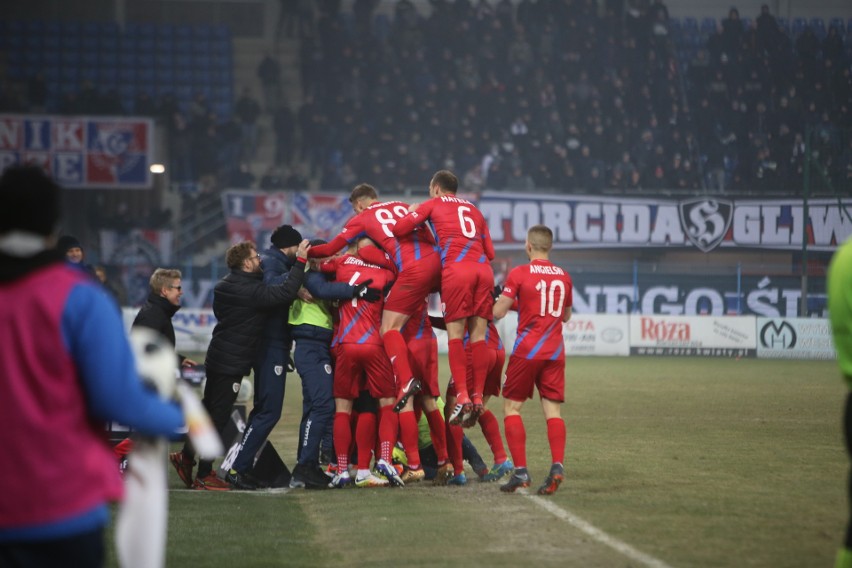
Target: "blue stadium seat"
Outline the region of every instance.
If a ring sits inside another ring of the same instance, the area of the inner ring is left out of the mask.
[[[60,68],[61,73],[61,77],[62,81],[67,82],[72,82],[77,83],[79,79],[79,67],[64,66]]]
[[[743,28],[744,31],[748,31],[753,25],[753,21],[752,19],[747,17],[743,17],[742,19],[741,17],[741,24]]]
[[[6,23],[6,27],[5,32],[9,34],[17,34],[21,35],[25,34],[26,30],[26,23],[20,20],[8,20]]]
[[[82,36],[96,37],[100,34],[100,27],[98,23],[93,21],[86,21],[81,24],[80,29]]]
[[[352,12],[342,11],[338,13],[338,21],[342,29],[348,38],[353,38],[355,35],[355,27],[354,16]]]
[[[197,53],[193,55],[193,67],[198,70],[209,71],[213,66],[212,62],[212,58],[205,54]]]
[[[117,66],[101,65],[98,69],[98,82],[103,85],[114,85],[118,84],[119,75]]]
[[[196,39],[202,39],[209,40],[212,36],[212,31],[209,25],[203,24],[198,24],[193,27],[193,37]]]
[[[140,37],[137,43],[137,52],[141,54],[153,54],[155,50],[155,42],[153,38]]]
[[[803,18],[795,18],[792,20],[791,29],[792,35],[794,38],[801,34],[807,26],[807,20]]]
[[[155,71],[154,67],[138,67],[136,77],[137,84],[142,85],[152,85],[155,80]]]
[[[73,50],[62,51],[61,61],[63,66],[72,67],[77,67],[80,63],[80,52]]]
[[[156,52],[155,58],[155,62],[156,66],[161,67],[167,68],[171,71],[174,67],[173,62],[173,56],[171,52],[161,52]]]
[[[99,48],[99,37],[95,35],[83,34],[81,37],[81,49],[91,51],[97,51]]]
[[[82,66],[87,67],[96,68],[99,63],[99,53],[96,51],[83,51],[80,56],[80,61]]]
[[[63,35],[62,40],[61,46],[64,51],[73,50],[80,50],[80,35]]]
[[[791,32],[790,23],[788,19],[780,17],[776,19],[778,26],[785,34],[789,36]]]
[[[188,84],[184,85],[179,84],[175,89],[175,94],[178,100],[182,102],[187,102],[191,101],[193,91],[192,86]]]
[[[682,28],[681,21],[677,18],[670,17],[668,23],[668,28],[671,33],[676,37],[678,37],[682,30],[680,29]]]
[[[118,54],[114,51],[99,51],[99,60],[101,65],[105,67],[118,67]]]
[[[174,34],[175,38],[180,39],[192,39],[193,34],[192,27],[188,25],[179,25],[174,27]]]
[[[172,39],[174,34],[174,26],[171,24],[165,23],[163,24],[159,24],[156,29],[156,34],[159,39],[163,39],[165,38]]]
[[[79,75],[81,80],[85,80],[94,83],[96,83],[98,79],[98,72],[96,68],[92,67],[82,67]]]
[[[156,71],[156,80],[159,85],[167,84],[171,87],[175,81],[175,75],[173,70],[169,67],[157,66]]]
[[[43,64],[46,66],[56,66],[58,67],[61,63],[61,53],[59,50],[49,49],[45,49],[42,53]]]
[[[210,50],[213,55],[222,56],[230,56],[231,52],[231,45],[230,40],[218,38],[212,41],[210,45]]]
[[[703,35],[712,35],[717,31],[715,18],[706,17],[701,20],[700,33]]]
[[[192,85],[193,81],[193,76],[191,68],[178,68],[175,73],[175,80],[176,84],[181,85]]]
[[[693,34],[698,33],[699,29],[697,20],[692,17],[685,17],[683,20],[683,29],[685,33]]]
[[[43,59],[43,51],[39,49],[28,49],[24,52],[23,63],[28,67],[40,67],[42,63]]]
[[[99,25],[99,35],[102,37],[118,37],[120,30],[118,24],[115,22],[109,21],[111,22],[101,22]]]
[[[211,32],[213,39],[224,40],[230,43],[231,35],[229,27],[225,25],[216,25],[211,27]]]
[[[44,21],[39,19],[34,19],[26,22],[26,34],[30,36],[34,35],[39,36],[44,35],[46,26]]]
[[[45,79],[48,85],[57,85],[60,80],[61,76],[60,67],[57,65],[50,65],[42,68],[42,72],[44,73]]]
[[[848,35],[852,35],[852,18],[849,18],[847,21],[846,30],[846,34]]]
[[[43,38],[43,49],[56,50],[61,50],[61,36],[57,35],[50,34],[46,34]]]
[[[231,103],[215,103],[211,105],[211,106],[216,115],[222,119],[230,119],[232,112]]]
[[[188,53],[176,52],[173,59],[173,63],[176,69],[191,69],[193,65],[192,58]]]
[[[42,36],[35,34],[27,34],[25,37],[25,43],[27,51],[37,50],[41,50],[43,45]]]
[[[197,54],[202,54],[206,55],[210,54],[211,50],[211,42],[206,39],[194,39],[192,46],[192,51]]]
[[[66,21],[61,23],[62,32],[63,36],[80,36],[80,23],[73,21]]]
[[[829,24],[829,28],[836,28],[838,33],[842,36],[846,35],[845,25],[843,19],[838,17],[830,18]]]
[[[153,52],[147,52],[137,51],[137,64],[141,67],[155,67],[155,60]]]
[[[155,49],[160,53],[167,53],[171,54],[174,50],[174,40],[170,37],[157,37],[155,44]]]

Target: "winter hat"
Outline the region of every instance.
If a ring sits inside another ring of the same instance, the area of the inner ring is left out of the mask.
[[[61,188],[41,168],[34,166],[16,166],[7,167],[0,177],[0,235],[14,231],[19,231],[44,236],[52,234],[56,227],[61,213]]]
[[[82,246],[80,242],[76,237],[69,235],[64,235],[58,238],[56,249],[64,254],[69,250],[73,248],[78,248],[82,249]]]
[[[317,238],[316,239],[312,239],[309,244],[313,247],[327,244],[327,241],[323,239]]]
[[[298,245],[303,240],[301,234],[290,225],[282,225],[274,230],[270,238],[270,241],[273,246],[280,249]]]

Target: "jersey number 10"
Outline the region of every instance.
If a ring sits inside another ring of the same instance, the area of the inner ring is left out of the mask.
[[[541,280],[536,284],[535,289],[540,292],[540,316],[550,315],[557,318],[561,317],[566,294],[564,281],[559,280],[552,280],[549,286],[546,280]]]

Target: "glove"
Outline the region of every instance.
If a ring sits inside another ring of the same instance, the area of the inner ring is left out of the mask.
[[[368,302],[375,302],[382,298],[380,290],[367,287],[372,283],[372,279],[369,279],[364,282],[353,287],[353,296],[351,297],[364,300]]]
[[[288,359],[287,367],[287,371],[288,373],[292,373],[296,371],[295,363],[294,362],[292,356],[289,356]]]
[[[503,288],[499,285],[495,285],[492,291],[492,296],[495,301],[498,299],[502,292]]]

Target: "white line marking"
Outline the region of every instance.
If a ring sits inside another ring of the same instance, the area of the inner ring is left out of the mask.
[[[561,520],[565,521],[597,541],[615,550],[634,561],[641,563],[651,568],[673,568],[663,561],[644,553],[608,534],[579,517],[562,508],[545,498],[535,495],[524,494],[526,497]]]
[[[288,494],[291,488],[276,488],[253,490],[239,490],[217,491],[182,489],[173,488],[168,491],[171,493],[183,493],[206,494],[212,493],[229,494],[252,495],[258,496],[281,495]]]

